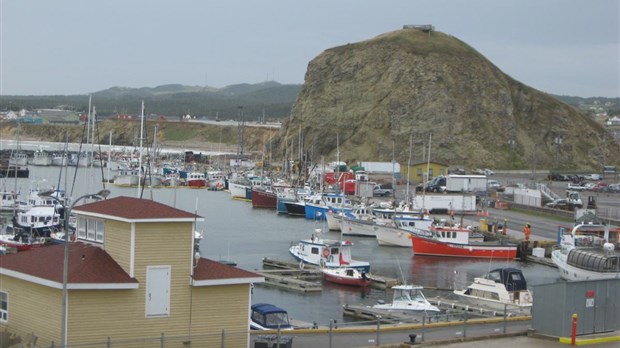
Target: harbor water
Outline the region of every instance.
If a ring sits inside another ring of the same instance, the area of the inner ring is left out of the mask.
[[[325,238],[340,239],[340,232],[328,232],[325,222],[316,222],[297,217],[276,214],[274,209],[254,209],[250,202],[231,199],[229,192],[184,188],[144,188],[118,187],[102,181],[109,176],[107,168],[79,168],[69,167],[67,173],[61,173],[60,167],[41,167],[31,166],[29,179],[1,178],[3,189],[20,191],[22,200],[36,186],[45,189],[55,185],[65,190],[68,196],[77,197],[106,188],[111,191],[110,197],[123,196],[140,197],[157,201],[202,216],[205,221],[198,223],[197,228],[204,236],[200,246],[201,256],[209,259],[234,261],[239,268],[251,271],[262,269],[263,258],[294,261],[288,252],[290,245],[302,239],[309,238],[315,229],[323,229]],[[542,265],[511,260],[483,260],[414,256],[411,248],[387,247],[379,246],[374,238],[346,236],[354,245],[352,252],[353,258],[371,262],[371,274],[396,278],[426,287],[425,293],[427,297],[451,295],[450,288],[466,286],[477,277],[494,268],[510,266],[522,269],[529,286],[561,281],[557,269]],[[323,291],[315,293],[304,293],[276,288],[258,284],[253,288],[252,303],[267,302],[285,308],[291,318],[320,325],[328,325],[330,320],[347,321],[342,314],[342,305],[375,304],[378,300],[391,301],[391,292],[377,289],[361,289],[323,283]]]

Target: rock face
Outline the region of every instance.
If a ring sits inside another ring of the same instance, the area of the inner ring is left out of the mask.
[[[338,152],[341,161],[391,161],[393,157],[402,164],[424,160],[430,151],[430,159],[453,166],[504,168],[508,169],[527,168],[600,169],[601,164],[620,152],[620,148],[601,126],[572,107],[509,77],[471,47],[454,37],[438,32],[425,32],[413,29],[405,29],[381,35],[372,39],[326,50],[309,63],[303,87],[292,110],[290,119],[284,123],[279,140],[280,151],[298,155],[300,143],[314,162],[335,160]]]

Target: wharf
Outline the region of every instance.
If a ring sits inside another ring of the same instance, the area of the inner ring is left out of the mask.
[[[268,258],[263,258],[263,271],[255,271],[265,277],[266,285],[270,285],[304,292],[313,291],[322,291],[314,289],[317,286],[322,288],[322,275],[318,266],[308,264],[304,264],[303,271],[298,263],[287,261]],[[368,277],[373,280],[370,286],[377,289],[385,290],[401,283],[398,279],[380,276],[368,273]]]
[[[272,286],[303,292],[322,292],[322,286],[320,282],[303,280],[296,277],[309,277],[307,276],[316,277],[311,273],[316,273],[320,277],[320,273],[316,271],[312,272],[311,271],[291,270],[283,274],[278,271],[257,271],[257,273],[265,278],[265,285]],[[294,278],[293,274],[297,274]]]
[[[447,322],[454,321],[462,321],[464,311],[470,317],[486,318],[495,317],[504,317],[503,311],[499,311],[488,308],[473,306],[461,303],[438,297],[433,298],[427,298],[428,301],[442,310],[442,313],[425,313],[426,323],[443,321]],[[410,323],[421,322],[423,314],[414,312],[377,309],[367,305],[351,305],[347,304],[343,306],[343,315],[358,319],[371,320],[375,320],[380,317],[382,322],[394,324],[399,323]],[[506,317],[522,316],[522,313],[507,311]]]

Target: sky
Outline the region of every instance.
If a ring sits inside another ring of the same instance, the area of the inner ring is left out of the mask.
[[[87,94],[113,87],[154,87],[166,84],[223,87],[234,84],[273,81],[288,84],[303,84],[308,63],[326,49],[372,38],[384,33],[400,29],[407,24],[432,24],[436,30],[456,37],[474,48],[512,78],[541,91],[553,94],[586,97],[620,97],[620,0],[614,0],[358,0],[263,0],[147,0],[117,0],[95,1],[73,0],[0,0],[0,95],[56,95]]]

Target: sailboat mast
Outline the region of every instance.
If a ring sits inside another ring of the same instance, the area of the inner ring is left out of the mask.
[[[138,198],[140,195],[141,178],[142,174],[142,147],[143,135],[144,113],[144,101],[142,101],[141,108],[141,118],[140,129],[139,150],[139,157],[138,178]]]
[[[410,178],[411,159],[412,151],[412,134],[410,134],[409,151],[409,153],[407,165],[407,176],[406,195],[406,204],[409,204],[409,200],[410,198],[409,194]]]

